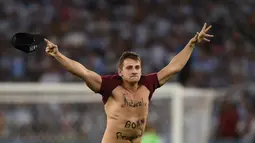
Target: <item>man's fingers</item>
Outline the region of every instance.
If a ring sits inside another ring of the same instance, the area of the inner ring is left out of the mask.
[[[209,42],[210,42],[210,40],[206,38],[205,38],[202,40]]]
[[[53,47],[49,47],[47,46],[45,50],[47,52],[49,52],[53,50],[55,48]]]
[[[205,33],[205,37],[214,37],[214,35],[206,34]]]
[[[201,31],[204,31],[207,25],[205,22]]]
[[[44,51],[48,54],[50,53],[50,50],[48,48]]]
[[[48,40],[45,38],[44,40],[46,43],[48,48],[49,47],[53,47],[51,45],[52,43]]]
[[[211,25],[205,29],[205,32],[207,32],[213,27]]]
[[[51,43],[48,39],[44,38],[44,40],[47,44],[51,44]]]
[[[46,49],[53,49],[55,47],[53,45],[49,44],[48,43]]]
[[[52,42],[45,38],[44,40],[47,44],[48,47],[54,47],[56,45],[52,43]]]
[[[44,41],[48,44],[54,45],[52,42],[45,38],[44,37]]]

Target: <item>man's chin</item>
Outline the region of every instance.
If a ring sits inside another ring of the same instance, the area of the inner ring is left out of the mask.
[[[134,79],[130,79],[129,82],[129,83],[133,84],[138,83],[140,79],[138,78],[132,78]]]

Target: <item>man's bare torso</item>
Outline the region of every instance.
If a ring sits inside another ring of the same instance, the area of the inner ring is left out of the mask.
[[[123,89],[121,77],[117,75],[110,75],[102,77],[102,84],[101,88],[99,92],[102,96],[102,99],[105,105],[105,110],[107,117],[107,123],[105,133],[103,138],[102,143],[140,143],[145,127],[147,121],[148,111],[149,102],[154,92],[159,86],[158,78],[156,73],[153,73],[142,76],[138,84],[139,85],[138,89],[134,92],[130,92],[124,88]]]
[[[103,139],[102,143],[140,143],[145,127],[147,119],[148,114],[149,94],[150,92],[145,86],[141,85],[135,93],[131,93],[125,89],[121,86],[116,87],[113,91],[111,98],[110,96],[105,106],[105,110],[107,117],[107,125],[105,133]]]

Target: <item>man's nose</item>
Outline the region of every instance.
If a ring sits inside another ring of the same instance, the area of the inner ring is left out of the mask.
[[[134,75],[138,74],[139,73],[135,70],[133,70],[132,73]]]

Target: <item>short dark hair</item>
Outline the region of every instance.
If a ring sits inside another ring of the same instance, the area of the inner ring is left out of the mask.
[[[122,69],[124,60],[126,59],[130,59],[140,61],[141,62],[140,56],[134,52],[130,51],[125,51],[127,52],[123,52],[120,58],[119,57],[118,68]]]

